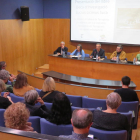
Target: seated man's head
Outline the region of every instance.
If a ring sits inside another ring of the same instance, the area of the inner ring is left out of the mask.
[[[62,49],[64,48],[65,44],[65,42],[61,41],[60,45]]]
[[[24,95],[24,99],[26,104],[27,103],[31,105],[36,105],[34,104],[38,103],[38,98],[40,98],[37,91],[35,90],[31,90],[27,91]]]
[[[53,78],[51,77],[47,77],[44,81],[42,89],[44,92],[49,91],[54,91],[55,89],[55,82]]]
[[[74,132],[80,134],[84,134],[88,133],[90,128],[92,124],[93,119],[93,115],[92,112],[87,109],[77,109],[73,111],[71,122],[72,123]]]
[[[99,43],[97,43],[96,46],[96,50],[99,52],[101,48],[101,44]]]
[[[107,106],[107,109],[117,110],[117,109],[121,104],[122,99],[121,98],[119,94],[114,92],[113,92],[108,95],[107,96],[106,102]]]
[[[5,61],[1,61],[0,64],[0,70],[5,69],[6,69],[6,62]]]
[[[25,105],[25,104],[18,102],[19,103],[15,103],[9,106],[6,110],[4,114],[5,124],[6,127],[14,129],[18,129],[20,130],[24,129],[29,118],[30,114],[28,110]]]
[[[9,77],[9,72],[3,69],[1,70],[0,71],[0,79],[1,79],[6,83],[8,80],[10,76]]]
[[[127,86],[127,88],[130,84],[131,79],[127,76],[123,76],[125,77],[122,77],[122,86]]]
[[[120,53],[121,52],[123,48],[122,45],[118,45],[116,49],[117,53]]]

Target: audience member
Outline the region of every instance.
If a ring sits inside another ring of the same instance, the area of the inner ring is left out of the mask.
[[[8,82],[9,76],[9,72],[3,69],[1,70],[0,71],[0,79],[2,79],[3,80],[6,86],[6,90],[4,91],[8,92],[13,93],[13,89],[12,85],[10,85],[6,84]],[[13,82],[13,79],[11,79],[11,82]]]
[[[40,96],[39,98],[38,92],[35,90],[29,90],[31,91],[27,91],[24,95],[24,98],[26,106],[30,112],[30,115],[33,116],[39,116],[43,118],[46,118],[48,115],[48,110],[45,105],[43,100],[42,100]],[[38,102],[42,105],[40,106],[35,106],[36,102],[37,104]]]
[[[10,94],[7,92],[5,92],[3,96],[4,97],[0,96],[0,107],[0,108],[5,109],[13,103],[11,99],[11,97],[7,96]],[[5,86],[5,82],[4,84],[3,80],[0,79],[0,94],[1,96],[1,92],[3,92],[4,91],[6,87]]]
[[[52,103],[54,98],[57,93],[59,93],[59,91],[56,91],[55,88],[55,82],[53,78],[51,77],[47,77],[44,82],[43,85],[42,89],[40,93],[40,96],[44,102],[47,102]]]
[[[21,130],[26,131],[33,131],[33,127],[32,129],[31,124],[30,122],[27,122],[29,118],[30,114],[28,110],[25,105],[25,104],[18,102],[19,103],[15,103],[8,107],[5,112],[4,115],[5,122],[5,126],[9,128]]]
[[[63,124],[71,124],[71,120],[70,122],[71,118],[72,111],[71,109],[70,102],[66,95],[62,93],[57,93],[54,98],[52,106],[50,113],[47,118],[47,120],[53,123],[58,125]]]
[[[136,92],[133,90],[129,88],[130,83],[131,79],[127,76],[124,76],[122,79],[122,88],[120,89],[116,89],[114,92],[118,93],[121,97],[123,99],[121,100],[125,102],[134,101],[139,101],[139,99]]]
[[[93,116],[93,123],[92,127],[99,129],[115,131],[120,130],[125,130],[129,131],[130,128],[129,125],[127,117],[119,113],[117,113],[117,108],[120,106],[121,102],[121,98],[119,94],[114,92],[113,92],[108,95],[106,100],[107,110],[102,111],[98,110],[95,110]]]
[[[0,70],[4,69],[5,70],[6,70],[6,66],[7,66],[5,61],[1,61],[0,64]],[[11,74],[9,74],[9,79],[11,82],[11,79],[15,79],[17,77],[15,75]]]
[[[15,95],[23,97],[25,92],[29,91],[30,90],[34,90],[34,88],[32,86],[28,85],[27,78],[25,74],[23,73],[21,73],[17,75],[17,79],[16,80],[13,88],[13,92]]]
[[[71,123],[73,127],[73,131],[75,132],[72,132],[72,135],[66,136],[60,136],[60,137],[72,139],[79,140],[94,140],[90,138],[88,138],[89,130],[92,124],[93,116],[92,112],[87,109],[77,109],[73,111],[72,116]]]

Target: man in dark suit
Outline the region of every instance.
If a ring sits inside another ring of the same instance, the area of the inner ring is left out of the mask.
[[[59,46],[54,52],[54,54],[62,55],[63,53],[64,51],[67,56],[68,49],[69,48],[65,47],[65,42],[62,41],[60,44],[60,48]]]
[[[90,58],[96,58],[96,55],[98,55],[98,59],[103,58],[105,58],[105,51],[101,48],[101,44],[99,43],[96,44],[96,50],[95,48],[90,56]]]

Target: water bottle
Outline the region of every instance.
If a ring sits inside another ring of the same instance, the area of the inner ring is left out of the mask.
[[[98,55],[96,55],[96,61],[98,61]]]
[[[117,55],[116,63],[119,63],[119,57]]]
[[[133,62],[134,66],[136,63],[136,58],[134,57]]]
[[[63,51],[62,54],[63,57],[65,57],[65,51]]]

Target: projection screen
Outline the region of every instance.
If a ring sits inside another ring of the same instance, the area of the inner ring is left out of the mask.
[[[83,41],[96,42],[100,42],[116,44],[130,44],[139,45],[140,43],[140,0],[71,0],[71,41]]]

